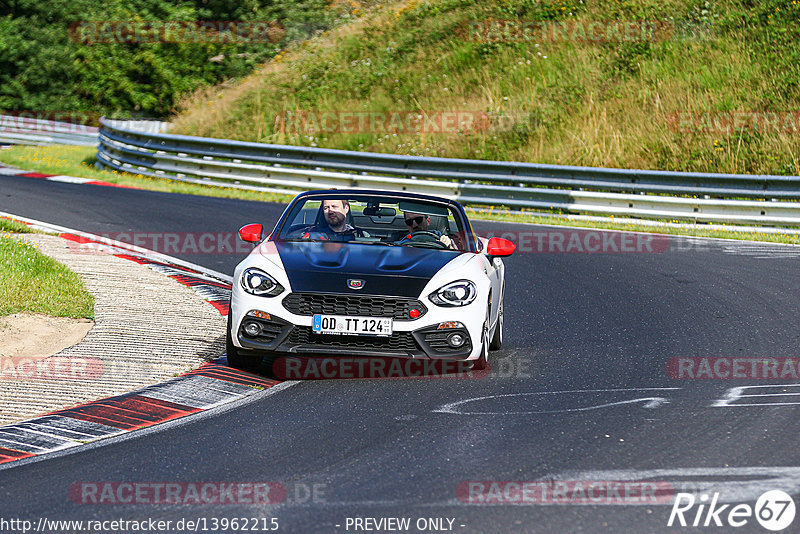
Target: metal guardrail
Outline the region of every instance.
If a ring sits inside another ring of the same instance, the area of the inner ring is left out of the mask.
[[[0,115],[0,144],[49,145],[70,145],[93,146],[98,144],[98,128],[85,125],[11,115]]]
[[[556,209],[572,212],[690,220],[702,222],[749,223],[768,225],[800,225],[800,176],[717,174],[614,169],[396,155],[256,143],[168,134],[163,123],[118,121],[102,118],[98,150],[98,166],[144,175],[202,184],[294,194],[299,190],[348,187],[411,191],[445,196],[467,204],[508,206],[513,208]]]

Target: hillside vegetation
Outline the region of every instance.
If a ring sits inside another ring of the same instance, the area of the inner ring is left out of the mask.
[[[305,38],[358,16],[360,4],[322,0],[282,0],[278,2],[254,0],[13,0],[1,0],[0,5],[0,111],[11,112],[27,111],[45,118],[60,118],[66,112],[84,112],[90,117],[108,115],[162,118],[173,112],[176,96],[202,87],[245,75],[258,65],[271,58],[289,43]],[[218,32],[167,32],[166,23],[215,22]],[[269,32],[243,31],[236,35],[230,22],[262,22],[268,24]],[[147,28],[146,22],[164,30],[159,34],[133,33],[132,27]],[[85,117],[76,113],[76,120]]]
[[[553,0],[412,0],[374,8],[358,20],[284,51],[240,82],[197,91],[181,101],[183,112],[175,118],[177,133],[254,141],[409,154],[596,166],[735,173],[800,174],[800,0],[633,0],[629,1]],[[420,132],[401,124],[411,113],[433,118],[457,111],[462,128]],[[352,131],[336,131],[344,124],[343,113],[380,112],[377,123],[369,117]],[[649,33],[620,34],[613,27],[624,24],[655,29]],[[591,23],[599,23],[601,38],[584,36]],[[334,123],[319,121],[331,111]]]

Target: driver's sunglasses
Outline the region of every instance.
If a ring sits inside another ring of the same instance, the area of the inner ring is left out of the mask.
[[[417,216],[418,217],[404,219],[408,227],[415,223],[418,225],[422,223],[424,216]]]

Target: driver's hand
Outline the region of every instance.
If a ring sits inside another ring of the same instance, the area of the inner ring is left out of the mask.
[[[452,245],[452,240],[446,235],[442,235],[439,239],[439,241],[446,245],[449,248],[453,248]]]

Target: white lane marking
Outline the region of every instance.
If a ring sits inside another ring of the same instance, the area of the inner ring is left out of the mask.
[[[0,217],[6,217],[31,224],[35,228],[51,232],[68,233],[84,237],[119,248],[128,253],[133,252],[139,254],[145,255],[152,259],[185,267],[219,280],[229,283],[233,282],[232,276],[189,262],[145,248],[115,240],[105,237],[45,222],[0,211]]]
[[[740,502],[753,501],[766,491],[780,489],[792,495],[800,492],[800,467],[747,467],[673,468],[642,470],[623,469],[613,470],[566,471],[547,478],[555,480],[622,481],[661,481],[670,483],[676,493],[681,492],[697,494],[712,494],[719,491],[719,502]],[[727,476],[734,480],[726,480]]]
[[[713,407],[737,407],[760,406],[777,406],[800,405],[800,398],[795,402],[754,402],[745,400],[742,403],[732,404],[739,400],[752,398],[769,400],[773,397],[791,397],[800,395],[800,392],[791,393],[786,391],[774,393],[758,393],[754,391],[755,394],[744,394],[748,392],[762,388],[800,388],[800,384],[787,384],[783,385],[763,385],[741,386],[728,389],[723,397],[710,405]]]
[[[255,393],[260,390],[239,384],[240,391],[236,392],[230,387],[219,388],[214,386],[219,380],[199,375],[195,375],[176,381],[149,387],[139,393],[145,397],[171,402],[194,408],[205,410]],[[237,386],[236,384],[228,383],[227,386]]]
[[[800,246],[794,244],[772,243],[768,244],[752,243],[742,243],[738,244],[723,245],[722,250],[727,254],[753,257],[758,259],[791,258],[800,257]]]
[[[48,449],[44,447],[32,445],[20,440],[10,439],[0,434],[0,447],[36,454],[40,454],[47,451]]]
[[[21,434],[13,437],[8,437],[9,435],[4,433],[0,433],[3,441],[14,443],[18,443],[21,445],[14,447],[8,447],[15,449],[38,454],[70,448],[80,445],[81,443],[70,438],[65,438],[51,435],[43,434],[29,430],[27,430],[25,434]],[[35,447],[39,450],[34,450],[22,449],[21,446],[28,447]],[[6,429],[11,427],[2,427]]]
[[[95,181],[95,180],[84,178],[70,176],[64,175],[57,175],[55,176],[51,176],[46,178],[46,180],[53,181],[68,183],[84,184],[85,183]]]
[[[118,428],[94,422],[57,415],[49,415],[16,423],[11,425],[20,428],[25,428],[66,439],[81,440],[87,440],[119,433],[125,431]]]
[[[229,289],[224,289],[217,286],[206,284],[197,284],[188,286],[205,300],[218,301],[222,300],[226,301],[230,300],[231,292]],[[196,276],[191,273],[176,268],[163,265],[151,264],[147,264],[148,267],[156,272],[169,276],[187,276],[185,275]]]
[[[26,443],[30,443],[32,439],[39,439],[41,443],[48,443],[48,450],[52,450],[52,447],[57,447],[66,446],[77,445],[74,438],[49,432],[45,430],[31,425],[27,425],[21,423],[4,426],[0,429],[0,433],[5,434],[10,434],[13,432],[17,437],[26,438]]]
[[[202,298],[211,301],[228,301],[231,295],[231,291],[214,286],[208,285],[195,285],[190,287]]]
[[[460,407],[468,403],[492,399],[527,396],[536,396],[570,394],[599,393],[637,392],[648,391],[671,391],[678,390],[682,388],[623,388],[617,389],[577,390],[532,392],[494,395],[470,398],[443,405],[433,410],[434,413],[448,413],[460,415],[514,415],[560,413],[585,411],[620,405],[643,402],[643,408],[653,409],[669,402],[665,397],[646,397],[613,402],[577,408],[567,408],[558,410],[536,411],[504,411],[482,412],[462,411]]]

